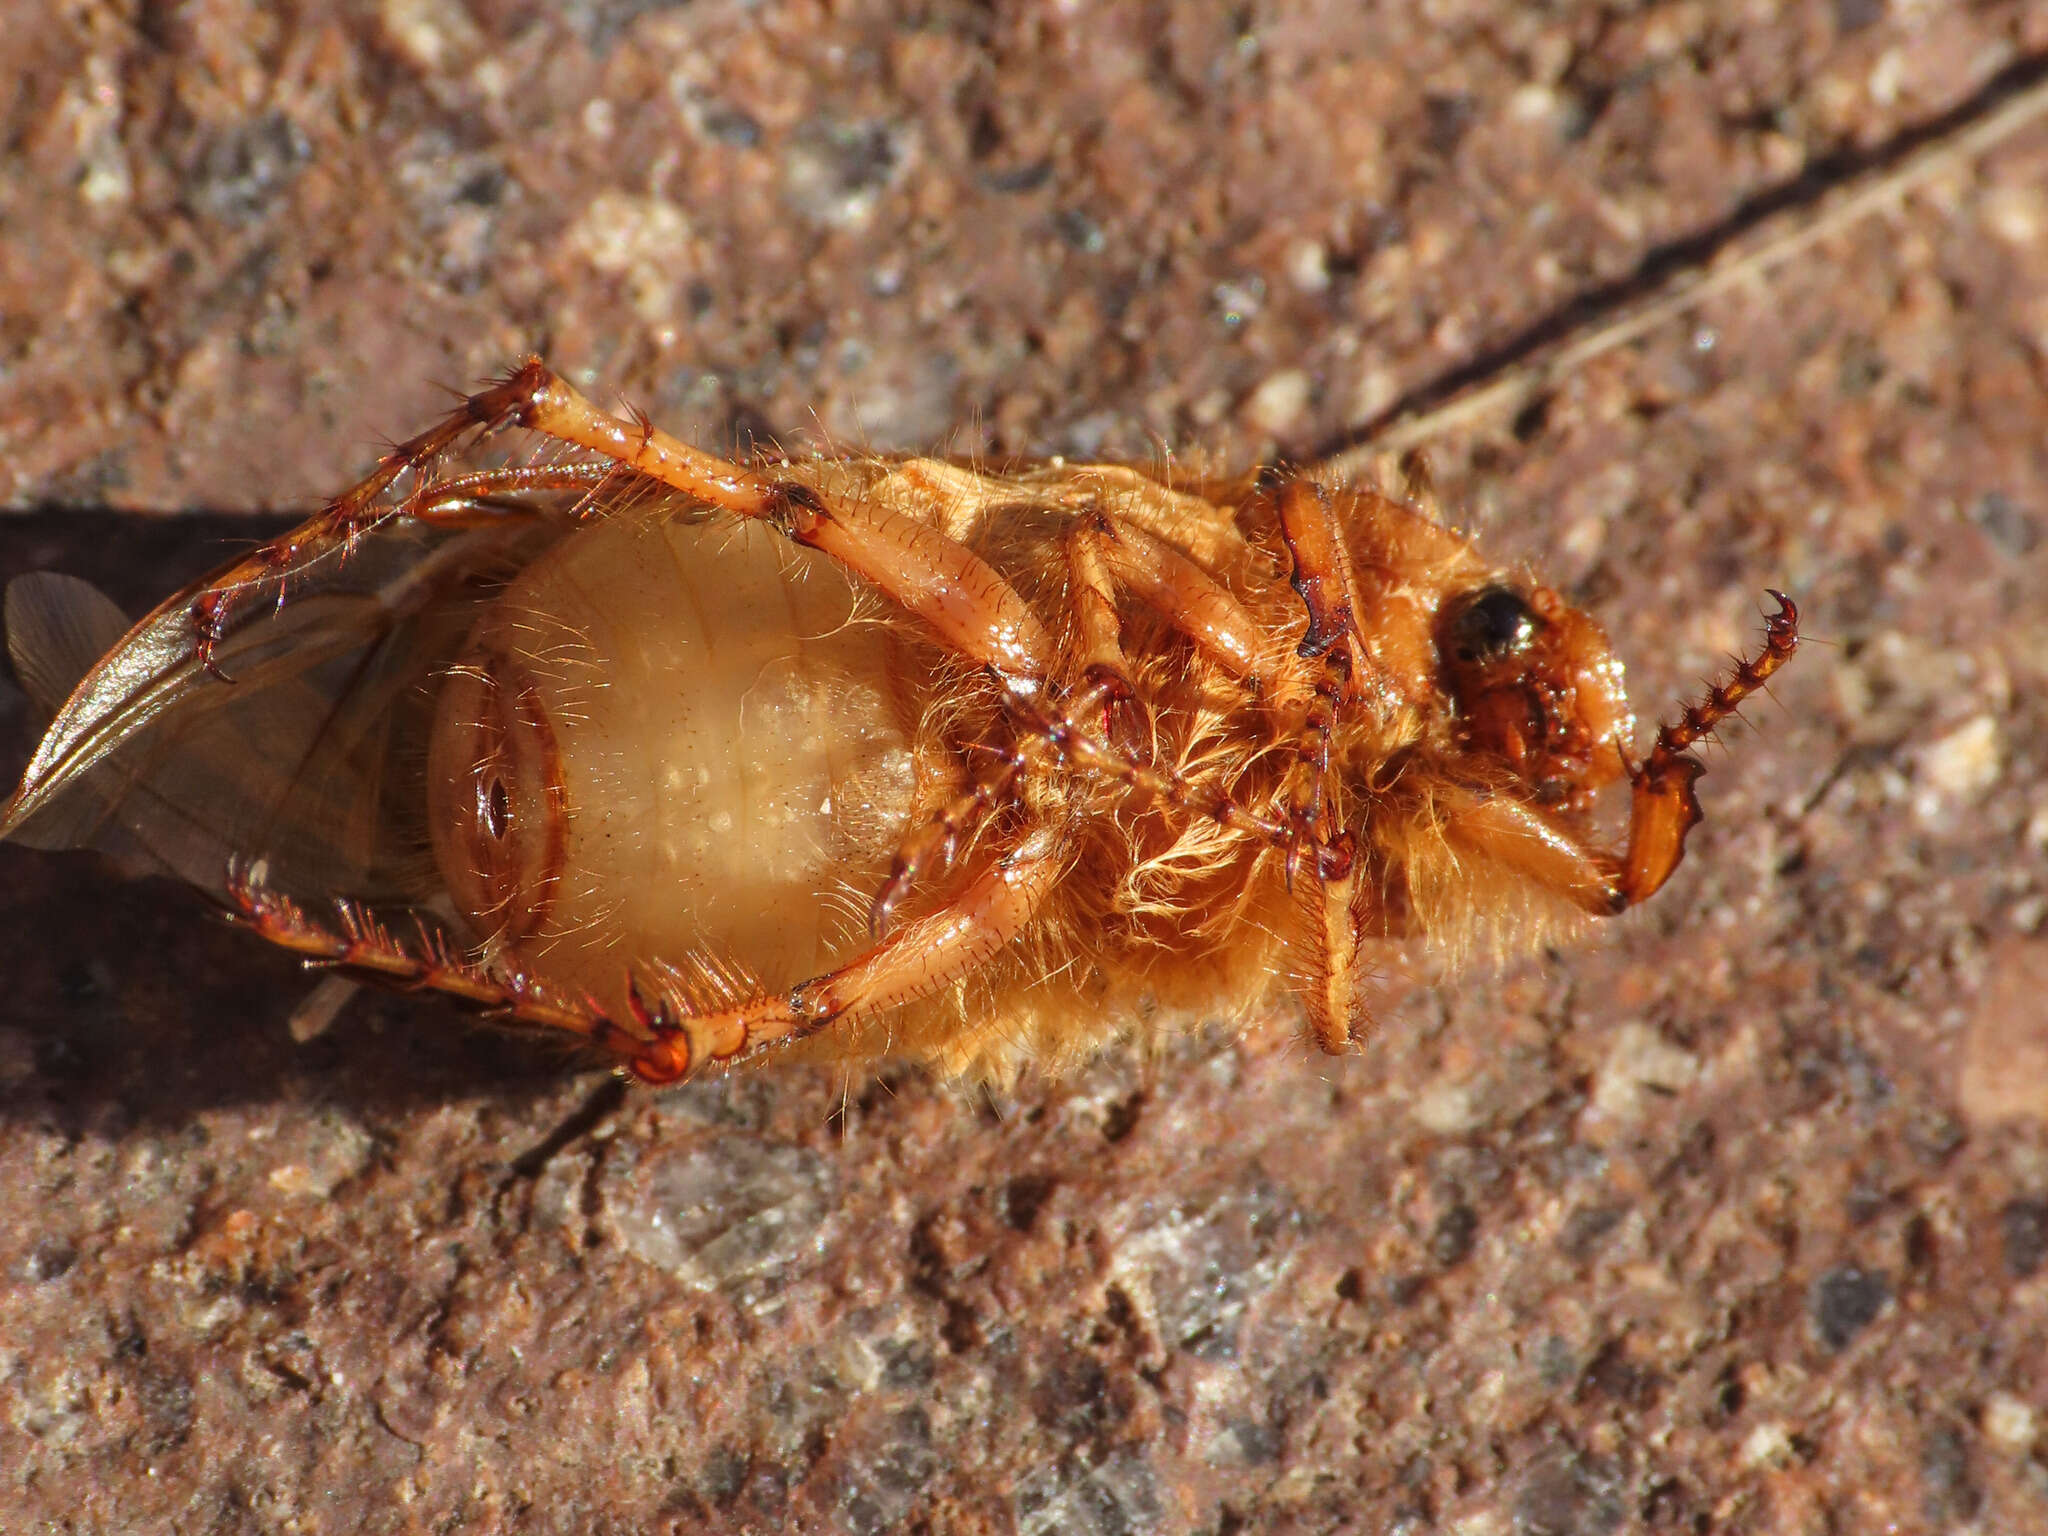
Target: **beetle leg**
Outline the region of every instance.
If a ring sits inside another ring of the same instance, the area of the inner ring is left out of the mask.
[[[517,396],[501,385],[470,398],[435,425],[391,449],[369,475],[327,505],[321,513],[285,535],[257,547],[210,577],[190,604],[197,657],[208,672],[218,674],[212,657],[237,616],[265,591],[305,563],[344,550],[358,536],[390,518],[419,514],[428,504],[415,492],[416,506],[386,500],[386,494],[405,474],[422,471],[472,431],[495,432],[517,416]],[[553,468],[491,472],[471,480],[496,480],[498,490],[508,490],[507,479],[520,481],[519,490],[554,488],[548,483],[593,484],[609,466],[561,466]]]
[[[1100,547],[1102,538],[1085,516],[1065,540],[1070,583],[1070,604],[1075,625],[1075,642],[1080,676],[1108,684],[1113,703],[1131,700],[1135,691],[1121,637],[1121,623],[1116,600],[1116,585]]]
[[[1347,697],[1371,668],[1358,625],[1359,591],[1350,554],[1327,491],[1313,482],[1276,469],[1263,472],[1255,496],[1268,502],[1293,561],[1291,583],[1306,609],[1309,622],[1297,652],[1304,659],[1323,659],[1345,679]]]
[[[1138,603],[1160,615],[1230,676],[1261,692],[1265,685],[1260,669],[1263,641],[1258,622],[1226,588],[1185,554],[1116,513],[1098,508],[1082,514],[1067,537],[1066,548],[1085,673],[1112,676],[1129,691],[1129,678],[1123,656],[1117,602],[1119,592],[1129,593]]]
[[[1288,676],[1268,677],[1258,624],[1231,593],[1186,555],[1126,518],[1100,509],[1084,515],[1067,540],[1077,619],[1086,674],[1127,684],[1116,605],[1121,592],[1162,617],[1228,674],[1260,693],[1277,694],[1288,688]],[[1284,824],[1252,812],[1225,795],[1195,790],[1178,775],[1086,733],[1076,722],[1088,713],[1079,709],[1057,719],[1040,718],[1035,724],[1066,760],[1081,769],[1226,824],[1239,826],[1289,854],[1290,874],[1307,851],[1298,816]],[[1308,754],[1326,773],[1329,720],[1324,715],[1320,729],[1321,752],[1309,747]],[[1330,851],[1312,829],[1307,841],[1322,863]],[[1317,706],[1312,695],[1308,730],[1317,731]]]
[[[618,466],[645,476],[706,505],[769,523],[795,542],[819,549],[932,628],[951,650],[989,668],[1012,698],[1036,698],[1050,669],[1053,643],[1022,597],[988,564],[959,542],[910,516],[861,498],[823,495],[794,475],[743,466],[690,447],[645,420],[629,421],[605,414],[536,358],[529,358],[506,378],[469,398],[457,410],[383,457],[376,470],[300,528],[257,550],[213,578],[192,605],[200,659],[212,670],[212,652],[254,590],[389,518],[412,515],[429,505],[424,496],[393,505],[384,495],[401,476],[434,461],[472,431],[495,431],[512,423],[603,456],[604,466],[566,466],[559,472],[584,484]]]
[[[1056,717],[1029,709],[1023,710],[1024,741],[903,842],[870,915],[875,932],[881,932],[893,907],[926,869],[949,863],[963,833],[988,815],[1000,794],[1049,749],[1063,761],[1075,757],[1068,744],[1081,739],[1096,711],[1130,701],[1135,692],[1122,642],[1118,598],[1123,592],[1161,616],[1229,674],[1258,690],[1259,631],[1256,622],[1231,593],[1186,555],[1119,515],[1097,508],[1081,514],[1065,541],[1082,693],[1071,698]],[[1184,806],[1188,797],[1176,783],[1165,779],[1147,787]],[[1129,783],[1122,766],[1137,766],[1132,755],[1104,741],[1105,748],[1120,766],[1111,773]],[[1084,749],[1080,767],[1100,766]]]
[[[1292,835],[1286,823],[1252,810],[1225,791],[1194,784],[1172,768],[1148,761],[1138,753],[1104,739],[1099,729],[1083,722],[1107,701],[1107,685],[1099,683],[1075,696],[1075,708],[1065,712],[1026,707],[1015,709],[1021,729],[1040,742],[1053,761],[1100,781],[1112,783],[1247,834],[1277,848],[1286,848]]]
[[[1593,915],[1608,915],[1626,906],[1610,862],[1586,846],[1579,836],[1540,808],[1511,795],[1459,787],[1438,796],[1433,804],[1446,840],[1455,851],[1479,858],[1531,881]]]
[[[1251,523],[1274,522],[1292,558],[1291,584],[1305,607],[1308,622],[1296,655],[1313,669],[1309,702],[1293,741],[1294,761],[1285,781],[1287,882],[1297,892],[1309,960],[1301,991],[1312,1036],[1325,1052],[1342,1052],[1362,1037],[1366,1023],[1357,978],[1360,918],[1353,910],[1360,888],[1354,839],[1340,828],[1333,838],[1327,820],[1336,781],[1330,747],[1339,718],[1361,711],[1374,668],[1359,628],[1360,591],[1344,531],[1327,491],[1308,479],[1269,469],[1259,474],[1245,512]],[[1312,854],[1315,862],[1304,881],[1304,863]]]
[[[789,470],[743,466],[690,447],[644,419],[632,422],[602,412],[536,358],[529,358],[505,382],[477,399],[511,398],[510,418],[539,433],[587,449],[711,507],[768,523],[794,542],[818,549],[931,628],[949,649],[991,670],[1011,699],[1036,698],[1051,669],[1053,645],[1033,611],[1001,575],[963,544],[913,517],[862,498],[822,494]]]
[[[1304,852],[1329,840],[1324,823],[1332,780],[1330,744],[1338,718],[1357,712],[1372,665],[1359,628],[1360,595],[1351,555],[1327,491],[1309,480],[1271,469],[1260,476],[1248,514],[1255,523],[1269,517],[1277,526],[1293,561],[1291,583],[1306,609],[1308,625],[1296,651],[1300,659],[1316,666],[1310,701],[1295,741],[1296,763],[1288,778],[1286,793],[1289,820],[1296,833],[1287,853],[1290,884],[1298,874]]]
[[[474,527],[502,523],[508,519],[545,515],[541,508],[512,499],[540,492],[581,489],[586,493],[567,515],[576,520],[592,515],[596,496],[605,483],[620,474],[616,466],[599,462],[495,469],[436,480],[424,486],[415,498],[397,508],[399,517],[442,527]]]
[[[1407,602],[1408,570],[1438,568],[1459,549],[1436,524],[1360,487],[1339,493],[1351,498],[1341,510],[1330,492],[1310,478],[1271,468],[1259,471],[1240,495],[1240,526],[1276,529],[1292,561],[1291,583],[1306,609],[1307,624],[1296,655],[1312,667],[1309,701],[1292,743],[1296,759],[1285,784],[1287,876],[1291,887],[1300,887],[1307,854],[1317,859],[1300,896],[1310,960],[1303,993],[1313,1037],[1326,1051],[1344,1050],[1361,1037],[1366,1023],[1357,982],[1359,938],[1365,933],[1383,931],[1387,918],[1357,874],[1350,833],[1327,824],[1338,787],[1330,747],[1340,722],[1371,710],[1399,709],[1432,681],[1433,657],[1380,656],[1369,643],[1360,619],[1372,620],[1380,604]],[[1356,501],[1365,498],[1398,514],[1391,548],[1354,549],[1354,539],[1385,521],[1358,517]],[[1517,853],[1525,847],[1520,826],[1498,829],[1479,816],[1472,836],[1494,837]],[[1410,495],[1430,496],[1426,468],[1404,465]]]
[[[499,469],[423,484],[411,500],[364,509],[347,506],[354,492],[308,524],[256,548],[210,578],[190,604],[198,657],[207,672],[223,677],[212,657],[242,610],[273,583],[281,600],[286,576],[309,561],[344,554],[353,541],[387,520],[405,519],[448,528],[471,528],[503,523],[508,519],[541,515],[539,509],[510,499],[547,491],[582,489],[592,495],[617,469],[606,463]]]
[[[1297,887],[1296,897],[1306,950],[1306,970],[1297,978],[1312,1040],[1327,1054],[1342,1054],[1354,1048],[1365,1038],[1369,1025],[1360,984],[1360,935],[1364,926],[1357,908],[1364,898],[1354,838],[1346,832],[1323,854],[1315,877]]]
[[[1098,778],[1105,778],[1190,811],[1251,828],[1269,839],[1279,830],[1226,797],[1200,795],[1177,774],[1152,764],[1089,724],[1097,708],[1130,699],[1135,691],[1122,643],[1119,597],[1126,594],[1170,624],[1229,675],[1262,692],[1260,627],[1237,599],[1192,559],[1131,521],[1099,507],[1083,513],[1065,539],[1081,674],[1088,686],[1059,713],[1027,709],[1019,711],[1023,727],[1049,746],[1056,758]]]
[[[1232,594],[1190,558],[1130,520],[1099,508],[1084,513],[1066,542],[1082,671],[1087,685],[1058,708],[1030,699],[1009,700],[1023,737],[1019,751],[1027,768],[1042,755],[1095,779],[1106,781],[1247,833],[1277,848],[1289,849],[1297,838],[1288,825],[1249,809],[1226,792],[1194,786],[1181,775],[1112,740],[1092,721],[1098,709],[1133,692],[1122,646],[1118,596],[1125,592],[1165,619],[1229,674],[1256,689],[1265,688],[1258,624]]]
[[[999,797],[1008,790],[1030,761],[1026,751],[1013,750],[1001,753],[994,768],[975,777],[967,790],[952,798],[897,847],[889,874],[870,905],[870,934],[878,938],[886,931],[895,908],[906,894],[931,870],[949,866],[962,844],[991,814]]]
[[[1028,706],[1021,714],[1022,735],[1010,748],[998,752],[995,768],[976,775],[968,789],[950,800],[898,846],[889,874],[870,906],[870,930],[878,938],[885,930],[895,907],[915,884],[930,871],[950,864],[963,841],[996,811],[998,799],[1021,777],[1049,762],[1085,765],[1095,760],[1087,754],[1107,752],[1119,767],[1138,764],[1136,758],[1117,747],[1097,741],[1080,722],[1093,718],[1118,697],[1116,678],[1100,675],[1069,700],[1063,712],[1050,717]]]
[[[312,963],[401,989],[435,991],[486,1010],[506,1022],[541,1027],[580,1037],[650,1084],[675,1083],[712,1065],[726,1066],[819,1032],[840,1021],[854,1022],[931,995],[981,968],[1027,927],[1063,873],[1052,832],[1041,828],[988,864],[942,907],[905,925],[846,965],[784,991],[759,993],[702,1013],[664,992],[651,1000],[634,985],[632,1022],[617,1022],[590,998],[568,995],[519,970],[458,956],[443,935],[423,923],[410,943],[353,903],[337,903],[334,921],[318,919],[298,902],[265,886],[256,871],[238,866],[228,873],[229,912],[238,923]]]
[[[669,996],[636,1003],[645,1037],[624,1055],[624,1065],[641,1079],[656,1084],[677,1082],[711,1065],[728,1065],[816,1034],[839,1022],[852,1023],[939,992],[984,966],[1027,927],[1064,872],[1053,832],[1041,827],[985,866],[940,909],[911,921],[844,966],[783,992],[764,992],[717,1010],[697,1012]]]
[[[436,992],[485,1010],[507,1022],[571,1033],[624,1060],[643,1048],[646,1042],[610,1019],[592,1000],[567,994],[519,971],[462,956],[444,933],[422,921],[409,941],[354,903],[336,902],[333,921],[322,920],[297,901],[263,884],[259,866],[236,865],[230,867],[225,888],[231,919],[265,939],[302,957],[310,965],[330,967],[353,978],[402,989]]]

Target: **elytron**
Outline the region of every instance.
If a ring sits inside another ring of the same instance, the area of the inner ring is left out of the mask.
[[[1417,467],[1378,486],[1271,467],[1233,477],[1056,460],[979,465],[931,458],[715,456],[596,406],[534,358],[408,441],[309,522],[166,601],[134,627],[84,582],[44,573],[8,589],[8,643],[24,686],[53,720],[0,824],[18,842],[122,851],[187,879],[264,938],[347,975],[449,994],[512,1023],[562,1032],[651,1083],[779,1054],[852,1062],[909,1059],[956,1077],[1004,1082],[1031,1064],[1056,1071],[1117,1033],[1200,1010],[1244,1013],[1279,987],[1297,996],[1314,1043],[1340,1053],[1368,1035],[1376,955],[1398,944],[1501,953],[1638,904],[1666,883],[1699,816],[1696,747],[1795,652],[1798,613],[1780,593],[1760,650],[1662,728],[1639,760],[1621,668],[1598,624],[1532,577],[1495,567],[1444,521]],[[1626,832],[1602,841],[1596,802],[1626,785]]]

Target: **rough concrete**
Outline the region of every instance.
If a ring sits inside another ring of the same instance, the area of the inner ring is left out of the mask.
[[[1652,713],[1755,635],[1762,586],[1798,593],[1816,641],[1713,763],[1692,858],[1656,902],[1576,949],[1494,977],[1390,982],[1380,1039],[1358,1060],[1313,1057],[1284,1016],[987,1104],[906,1076],[849,1084],[797,1071],[630,1097],[586,1134],[556,1135],[598,1083],[429,1005],[378,997],[303,1047],[284,1030],[303,977],[166,886],[125,884],[86,862],[0,848],[0,1530],[147,1531],[1704,1532],[2048,1529],[2048,713],[2047,132],[2037,130],[1644,344],[1591,365],[1522,419],[1438,445],[1438,477],[1492,546],[1527,556],[1603,615]],[[1590,4],[926,5],[613,1],[263,5],[0,7],[14,97],[0,122],[1,573],[55,565],[100,579],[133,607],[218,559],[237,512],[305,508],[460,386],[530,346],[708,444],[756,434],[1026,453],[1304,452],[1831,155],[1882,145],[2048,45],[2040,6]],[[22,698],[0,684],[0,731],[26,756]]]

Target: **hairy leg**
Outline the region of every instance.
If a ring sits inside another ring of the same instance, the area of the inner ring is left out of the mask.
[[[650,1082],[674,1082],[709,1063],[730,1063],[818,1033],[839,1021],[854,1022],[932,995],[981,968],[1026,929],[1064,872],[1054,833],[1040,827],[988,862],[940,908],[910,921],[847,964],[784,992],[764,993],[718,1010],[694,1014],[667,997],[645,1010],[644,1022],[653,1038],[629,1064],[635,1074]]]
[[[234,620],[271,582],[389,518],[427,514],[440,490],[424,472],[467,435],[517,425],[601,456],[603,464],[493,473],[587,484],[621,470],[634,472],[705,505],[769,523],[795,542],[819,549],[926,624],[949,649],[988,668],[1011,698],[1036,699],[1053,665],[1053,645],[1027,604],[986,562],[938,530],[867,500],[823,496],[795,474],[736,464],[690,447],[643,420],[630,422],[602,412],[534,357],[507,377],[473,396],[437,424],[394,448],[373,472],[302,527],[255,551],[211,581],[191,606],[197,649],[210,668],[213,651]],[[385,499],[399,478],[416,471],[423,483],[408,500]],[[480,497],[459,493],[456,500],[473,509]]]
[[[219,676],[213,655],[236,619],[274,591],[280,600],[291,573],[320,558],[345,555],[350,543],[386,521],[403,518],[454,527],[480,526],[534,511],[507,499],[554,490],[580,489],[592,495],[617,469],[609,464],[537,466],[486,471],[436,482],[428,479],[429,468],[467,434],[498,430],[508,419],[501,403],[477,396],[433,426],[384,454],[375,470],[298,528],[249,552],[211,577],[190,604],[196,655],[207,671]],[[419,479],[411,495],[396,501],[384,499],[397,482],[410,473]]]
[[[963,838],[996,809],[1001,795],[1035,766],[1053,760],[1142,789],[1188,810],[1191,795],[1174,777],[1160,774],[1093,727],[1104,709],[1133,698],[1134,687],[1122,641],[1121,599],[1127,597],[1166,620],[1230,676],[1260,690],[1261,633],[1257,622],[1231,593],[1186,555],[1117,513],[1098,509],[1081,512],[1064,540],[1081,690],[1061,701],[1057,714],[1029,706],[1019,712],[1021,737],[1011,749],[995,749],[999,761],[904,840],[871,910],[871,926],[881,933],[895,907],[920,878],[949,864]]]
[[[1099,509],[1083,513],[1066,539],[1077,619],[1089,652],[1101,651],[1122,662],[1117,600],[1122,593],[1166,620],[1224,672],[1261,692],[1268,684],[1259,667],[1265,639],[1257,621],[1230,592],[1186,555],[1115,512]]]
[[[989,669],[1012,698],[1035,698],[1053,666],[1053,643],[1023,598],[984,560],[940,530],[869,500],[821,494],[794,471],[739,465],[689,447],[644,419],[631,423],[600,411],[537,359],[530,359],[497,389],[513,393],[512,420],[542,434],[598,453],[702,504],[771,524],[792,541],[818,549],[928,626],[954,652]]]
[[[1287,879],[1297,895],[1308,967],[1302,994],[1314,1040],[1333,1054],[1350,1049],[1365,1027],[1358,977],[1358,869],[1350,833],[1326,827],[1327,808],[1334,788],[1330,744],[1338,719],[1363,712],[1375,671],[1359,629],[1360,597],[1352,558],[1327,492],[1310,481],[1272,470],[1260,476],[1249,516],[1274,521],[1293,560],[1292,584],[1307,612],[1308,624],[1297,653],[1313,670],[1312,697],[1295,742],[1296,759],[1287,781]],[[1314,853],[1313,867],[1303,872],[1304,857]]]
[[[507,964],[462,958],[439,931],[422,922],[408,940],[352,903],[338,903],[331,921],[316,916],[300,903],[270,890],[247,868],[230,874],[231,915],[250,930],[308,960],[368,981],[440,993],[486,1010],[507,1022],[556,1030],[582,1039],[646,1082],[677,1082],[711,1066],[730,1066],[838,1023],[865,1018],[934,994],[982,967],[1026,928],[1060,878],[1062,863],[1053,833],[1041,828],[992,859],[940,908],[916,919],[845,965],[784,991],[760,990],[704,1008],[665,986],[650,992],[632,982],[633,1014],[626,1022],[614,1019],[589,997],[567,994]]]
[[[1295,883],[1300,926],[1305,939],[1305,968],[1298,991],[1307,1015],[1310,1037],[1328,1054],[1345,1054],[1362,1042],[1370,1026],[1360,983],[1360,933],[1365,925],[1357,908],[1361,898],[1360,869],[1352,837],[1348,833],[1339,838],[1312,877]]]

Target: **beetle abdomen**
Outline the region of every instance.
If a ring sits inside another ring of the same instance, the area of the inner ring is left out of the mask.
[[[808,976],[828,967],[866,916],[839,893],[872,891],[909,822],[917,788],[911,741],[916,708],[901,697],[902,644],[887,619],[861,615],[855,586],[827,561],[793,549],[766,529],[676,515],[625,511],[581,527],[520,574],[486,610],[442,687],[429,753],[430,821],[443,874],[476,932],[563,982],[609,1000],[621,990],[630,957],[706,954],[764,977]]]

